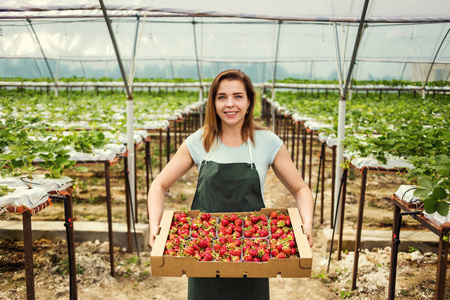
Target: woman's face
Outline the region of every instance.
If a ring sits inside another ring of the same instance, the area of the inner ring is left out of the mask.
[[[242,127],[244,122],[246,113],[250,103],[243,82],[239,80],[229,80],[225,79],[220,82],[215,99],[216,112],[222,121],[222,126],[238,126]]]

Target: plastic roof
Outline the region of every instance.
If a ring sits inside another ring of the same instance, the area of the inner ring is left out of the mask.
[[[277,65],[276,78],[293,77],[311,79],[337,79],[336,50],[337,44],[346,70],[350,60],[364,1],[290,0],[280,2],[263,0],[259,1],[106,1],[105,5],[110,18],[121,56],[129,73],[134,55],[137,60],[135,77],[198,77],[197,60],[203,77],[213,77],[224,68],[239,68],[249,73],[256,83],[272,79],[275,61]],[[43,57],[47,58],[50,67],[56,77],[120,77],[115,54],[98,1],[42,1],[4,1],[0,6],[0,74],[6,77],[11,76],[33,77],[50,76]],[[431,80],[447,80],[450,72],[450,36],[446,36],[450,28],[450,1],[376,0],[370,2],[365,20],[366,24],[352,77],[359,80],[386,79],[425,80],[432,61],[436,59]]]
[[[195,1],[175,0],[170,1],[162,0],[155,0],[149,1],[141,0],[117,1],[104,1],[107,11],[139,11],[181,13],[202,16],[220,16],[280,20],[342,22],[358,22],[360,18],[364,0],[342,0],[338,1],[330,0],[283,0],[282,4],[276,1],[268,0],[256,0],[248,1],[235,0],[205,1],[199,0]],[[366,22],[446,22],[450,21],[450,3],[446,0],[435,0],[431,2],[427,0],[372,0],[366,18]],[[9,12],[18,11],[24,12],[41,11],[73,11],[75,16],[79,11],[100,10],[100,3],[94,0],[66,1],[25,0],[19,1],[5,0],[0,6],[0,10]]]

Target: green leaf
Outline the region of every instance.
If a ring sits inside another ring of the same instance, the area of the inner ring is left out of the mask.
[[[439,200],[443,200],[447,198],[448,197],[447,193],[444,188],[443,188],[439,186],[435,188],[432,193],[432,197],[437,199]]]
[[[432,178],[428,176],[423,176],[419,178],[418,178],[417,182],[419,186],[433,190],[436,186],[436,184]]]
[[[449,203],[445,201],[439,201],[437,204],[437,212],[442,216],[447,216],[449,212]]]
[[[56,159],[56,163],[60,166],[64,166],[72,164],[71,163],[67,157],[57,157]]]
[[[430,197],[430,198],[425,199],[424,203],[424,207],[425,211],[429,214],[431,214],[437,211],[437,206],[438,202],[437,199],[433,198]]]
[[[421,189],[419,188],[414,191],[414,196],[421,197],[419,198],[424,198],[428,197],[428,196],[430,192],[430,190],[428,189]]]

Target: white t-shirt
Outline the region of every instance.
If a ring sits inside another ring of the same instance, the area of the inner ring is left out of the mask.
[[[261,191],[261,195],[264,195],[264,186],[267,172],[269,168],[273,163],[275,157],[283,143],[281,139],[275,134],[268,130],[255,130],[254,138],[255,142],[255,146],[250,142],[252,154],[252,159],[255,164],[260,179]],[[249,152],[248,141],[237,147],[229,147],[222,143],[219,138],[219,145],[213,145],[210,151],[209,157],[208,159],[216,162],[225,164],[227,163],[250,162],[250,156]],[[203,146],[203,140],[202,138],[203,130],[201,129],[195,132],[186,139],[185,142],[189,150],[190,154],[199,170],[201,166],[201,163],[208,155]]]

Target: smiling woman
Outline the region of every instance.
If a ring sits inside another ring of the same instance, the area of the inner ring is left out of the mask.
[[[255,99],[255,92],[250,78],[239,70],[226,70],[217,75],[212,84],[208,97],[204,126],[186,139],[172,159],[153,182],[148,195],[150,232],[150,247],[153,245],[163,212],[165,192],[195,164],[199,170],[198,182],[191,209],[208,213],[225,212],[246,212],[257,211],[266,206],[263,198],[266,175],[271,165],[279,179],[294,197],[304,225],[303,229],[308,238],[310,246],[313,246],[312,232],[313,200],[311,192],[294,165],[286,148],[280,138],[270,131],[255,124],[253,114]],[[189,278],[188,291],[188,299],[222,299],[224,294],[232,298],[269,299],[269,278]]]
[[[234,128],[241,129],[250,104],[250,102],[247,97],[244,84],[238,80],[223,80],[219,85],[218,92],[215,99],[216,111],[217,114],[222,121],[222,130],[225,128]],[[239,146],[240,144],[233,146]]]

